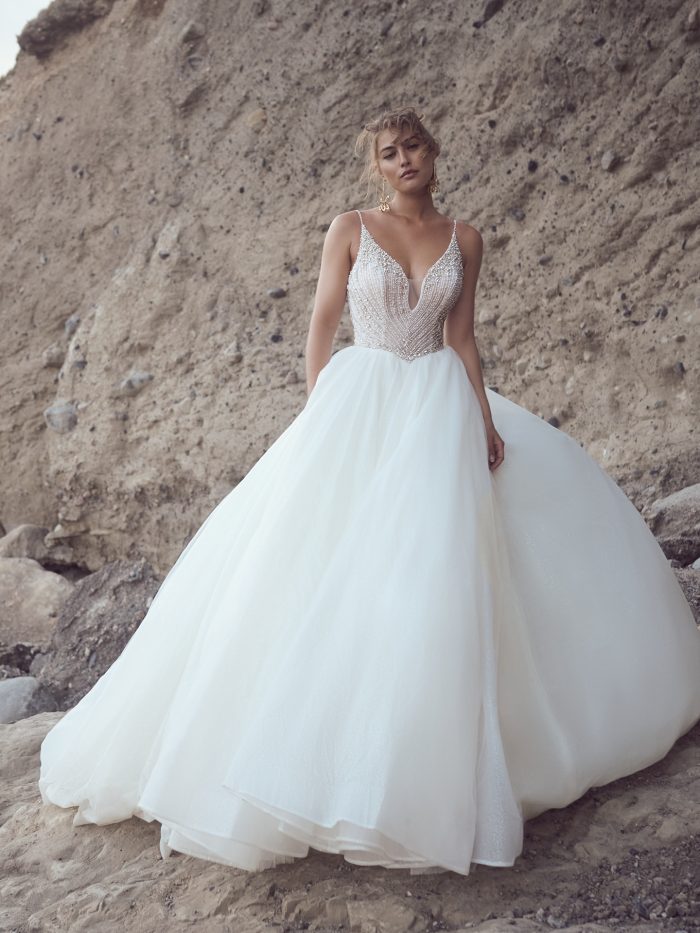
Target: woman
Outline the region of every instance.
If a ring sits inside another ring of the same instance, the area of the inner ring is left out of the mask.
[[[85,697],[54,726],[42,743],[39,787],[46,803],[78,807],[74,823],[107,823],[135,816],[161,822],[161,855],[175,850],[252,871],[305,856],[311,848],[342,853],[352,863],[468,874],[472,863],[511,866],[522,849],[524,820],[577,799],[586,791],[653,763],[700,718],[700,632],[668,562],[637,510],[603,469],[570,436],[484,386],[472,322],[483,240],[473,226],[441,216],[432,205],[439,147],[413,109],[381,115],[357,140],[367,153],[367,172],[395,190],[390,201],[382,191],[379,210],[343,212],[328,227],[307,345],[308,400],[299,415],[206,520],[179,557],[124,652]],[[331,355],[333,340],[347,298],[356,342]]]

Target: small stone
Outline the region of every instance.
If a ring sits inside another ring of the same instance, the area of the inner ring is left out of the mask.
[[[275,287],[277,288],[269,289],[267,293],[269,297],[276,298],[281,298],[287,296],[287,290],[281,287]]]
[[[205,28],[200,22],[194,21],[190,21],[183,29],[180,35],[180,43],[192,43],[197,41],[204,37],[205,33]]]
[[[52,344],[44,350],[42,354],[42,366],[45,368],[55,368],[60,369],[63,363],[65,356],[65,352],[63,348],[57,344]]]
[[[677,375],[682,376],[686,373],[686,369],[683,362],[679,360],[673,365],[673,370]]]
[[[485,307],[480,310],[478,317],[478,322],[481,324],[495,324],[498,319],[498,312],[491,308]]]
[[[47,426],[58,433],[67,433],[77,426],[77,408],[72,402],[57,400],[54,404],[45,409],[43,413]]]
[[[603,154],[601,158],[601,167],[606,171],[611,171],[617,164],[619,160],[619,156],[614,150],[608,149]]]
[[[663,305],[656,309],[655,317],[662,319],[666,318],[668,314],[668,309],[666,305]]]
[[[80,323],[81,319],[79,314],[74,313],[65,321],[64,326],[64,331],[66,336],[69,337],[76,331]]]
[[[538,169],[538,164],[537,160],[531,158],[528,162],[528,171],[530,172],[534,172]]]
[[[508,212],[515,220],[521,221],[525,219],[525,213],[523,209],[519,207],[513,207]]]
[[[132,396],[138,394],[148,382],[152,381],[154,377],[152,373],[136,370],[132,370],[129,374],[119,385],[117,389],[117,394]]]
[[[260,108],[251,112],[246,116],[245,121],[249,128],[250,128],[256,132],[260,132],[265,127],[267,120],[267,115],[265,110]]]
[[[543,266],[546,265],[551,262],[552,258],[552,256],[548,254],[542,256],[540,256],[538,260],[538,263]]]
[[[169,258],[170,254],[170,252],[166,249],[159,249],[158,254],[161,259],[165,259]]]
[[[295,384],[299,382],[299,378],[297,372],[294,370],[289,370],[285,378],[285,384],[290,385]]]

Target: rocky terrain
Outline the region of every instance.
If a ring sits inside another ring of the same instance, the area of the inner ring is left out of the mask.
[[[162,861],[158,848],[159,826],[135,819],[108,826],[72,826],[72,811],[41,805],[37,799],[38,747],[47,729],[62,714],[48,712],[0,728],[0,855],[3,869],[0,884],[0,928],[9,931],[131,931],[143,933],[191,929],[220,933],[291,933],[304,930],[332,933],[423,933],[442,930],[487,933],[529,933],[558,929],[574,933],[693,931],[700,929],[700,725],[680,739],[662,762],[591,792],[565,809],[548,811],[526,824],[525,850],[511,869],[475,865],[467,877],[450,872],[412,877],[407,871],[351,866],[340,856],[314,852],[299,862],[251,874],[178,854]]]
[[[487,384],[576,437],[631,497],[661,544],[700,622],[700,453],[698,442],[700,331],[700,110],[700,12],[696,2],[560,3],[517,0],[420,5],[414,0],[357,4],[156,0],[55,0],[22,31],[17,66],[0,81],[0,358],[0,930],[131,930],[146,933],[188,926],[207,931],[516,931],[700,931],[700,726],[684,735],[662,761],[527,822],[524,853],[514,867],[427,876],[354,866],[318,852],[298,863],[251,875],[180,855],[159,859],[157,826],[135,819],[108,827],[72,826],[72,812],[41,805],[36,783],[40,742],[52,724],[97,682],[137,628],[167,570],[208,512],[243,476],[303,407],[306,399],[303,350],[325,232],[335,213],[367,205],[352,144],[363,123],[385,107],[415,105],[440,141],[438,209],[478,227],[486,245],[477,299],[477,335]],[[337,349],[353,341],[347,313],[337,334]]]

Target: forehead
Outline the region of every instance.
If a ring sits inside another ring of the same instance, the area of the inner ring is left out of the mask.
[[[401,143],[405,144],[412,139],[420,140],[420,136],[416,131],[409,128],[399,131],[394,128],[388,128],[383,130],[378,134],[377,141],[377,150],[380,154],[384,149],[389,149]]]

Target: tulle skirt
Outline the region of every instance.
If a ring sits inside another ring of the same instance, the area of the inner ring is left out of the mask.
[[[349,346],[331,356],[301,412],[233,490],[214,508],[177,560],[125,650],[85,697],[50,730],[41,747],[40,791],[44,802],[77,809],[73,822],[106,824],[136,816],[161,823],[160,854],[177,851],[252,871],[306,856],[310,848],[342,854],[351,863],[468,874],[471,863],[511,866],[522,849],[523,821],[549,808],[565,806],[588,790],[651,764],[700,718],[700,634],[673,571],[645,522],[617,485],[574,439],[498,393],[487,390],[495,425],[505,442],[505,461],[493,474],[488,468],[484,423],[477,397],[458,354],[451,347],[408,361],[384,350]]]

